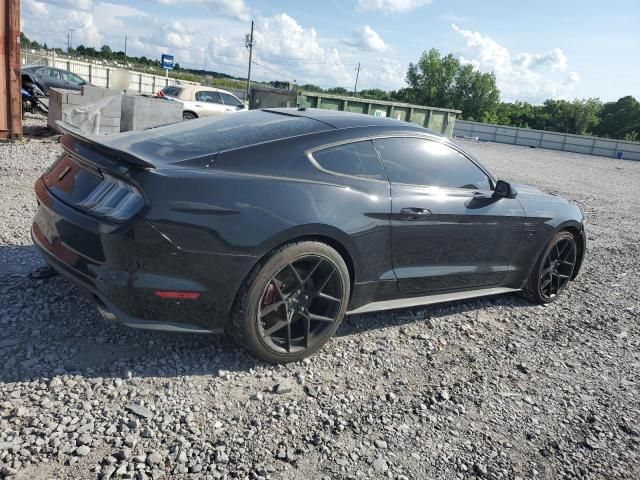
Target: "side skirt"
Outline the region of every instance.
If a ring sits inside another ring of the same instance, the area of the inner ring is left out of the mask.
[[[374,302],[362,306],[347,312],[347,315],[359,314],[371,312],[396,309],[427,305],[467,299],[521,291],[519,289],[500,287],[442,294],[438,294],[416,297],[405,298]]]

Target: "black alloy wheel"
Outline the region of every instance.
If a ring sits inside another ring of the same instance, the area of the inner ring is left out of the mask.
[[[572,278],[577,259],[577,245],[574,237],[571,233],[564,231],[554,236],[547,246],[532,273],[524,293],[528,299],[537,303],[549,303],[558,297]]]
[[[268,348],[278,353],[295,353],[314,347],[317,342],[322,340],[337,318],[342,306],[343,286],[335,265],[327,258],[317,255],[307,255],[291,261],[273,276],[265,288],[258,308],[258,329],[261,339]]]
[[[341,256],[332,248],[320,242],[306,241],[288,245],[274,252],[256,272],[241,295],[227,330],[257,356],[271,363],[279,363],[297,361],[310,355],[321,348],[337,330],[345,314],[350,292],[349,272]]]

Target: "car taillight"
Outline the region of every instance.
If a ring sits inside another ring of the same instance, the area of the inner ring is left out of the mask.
[[[111,220],[119,222],[127,220],[133,217],[144,205],[144,200],[140,192],[132,185],[105,174],[102,181],[81,201],[76,205],[80,208],[92,214],[107,218]]]

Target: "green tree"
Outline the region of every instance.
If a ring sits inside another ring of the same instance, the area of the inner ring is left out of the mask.
[[[476,70],[470,65],[461,65],[459,60],[451,54],[442,57],[439,51],[434,48],[424,53],[416,64],[411,63],[407,71],[406,80],[408,87],[402,94],[405,100],[411,103],[446,108],[460,109],[464,118],[472,120],[480,120],[487,116],[496,106],[499,100],[499,91],[496,85],[495,75],[491,73],[483,73]]]
[[[342,87],[334,87],[329,89],[328,90],[327,88],[326,93],[338,95],[349,95],[350,93],[346,88]]]
[[[300,90],[304,91],[320,93],[324,92],[323,88],[313,84],[304,84],[299,87]]]
[[[358,92],[358,96],[369,99],[381,100],[388,101],[393,99],[391,96],[390,92],[380,89],[365,89]]]
[[[572,101],[564,100],[546,100],[543,105],[541,112],[547,114],[547,120],[542,128],[550,130],[575,134],[583,135],[592,133],[599,121],[599,114],[603,104],[597,99],[592,98],[588,99],[576,99]]]
[[[600,122],[594,133],[600,136],[618,139],[625,139],[634,138],[637,140],[640,135],[640,102],[632,96],[626,96],[619,99],[615,102],[609,102],[604,105],[600,114]]]
[[[110,46],[106,45],[103,45],[100,50],[100,53],[103,58],[107,59],[111,59],[113,55],[113,52]]]

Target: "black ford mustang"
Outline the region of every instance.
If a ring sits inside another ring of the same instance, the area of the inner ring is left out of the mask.
[[[496,179],[474,157],[447,139],[409,123],[363,115],[304,109],[272,109],[247,112],[105,137],[85,137],[70,130],[61,140],[65,152],[35,184],[40,207],[32,225],[32,237],[50,265],[79,285],[95,299],[103,316],[133,327],[202,333],[226,330],[254,354],[270,362],[296,361],[318,350],[334,333],[345,315],[520,291],[533,302],[545,303],[554,300],[581,268],[586,241],[581,211],[566,199]]]

